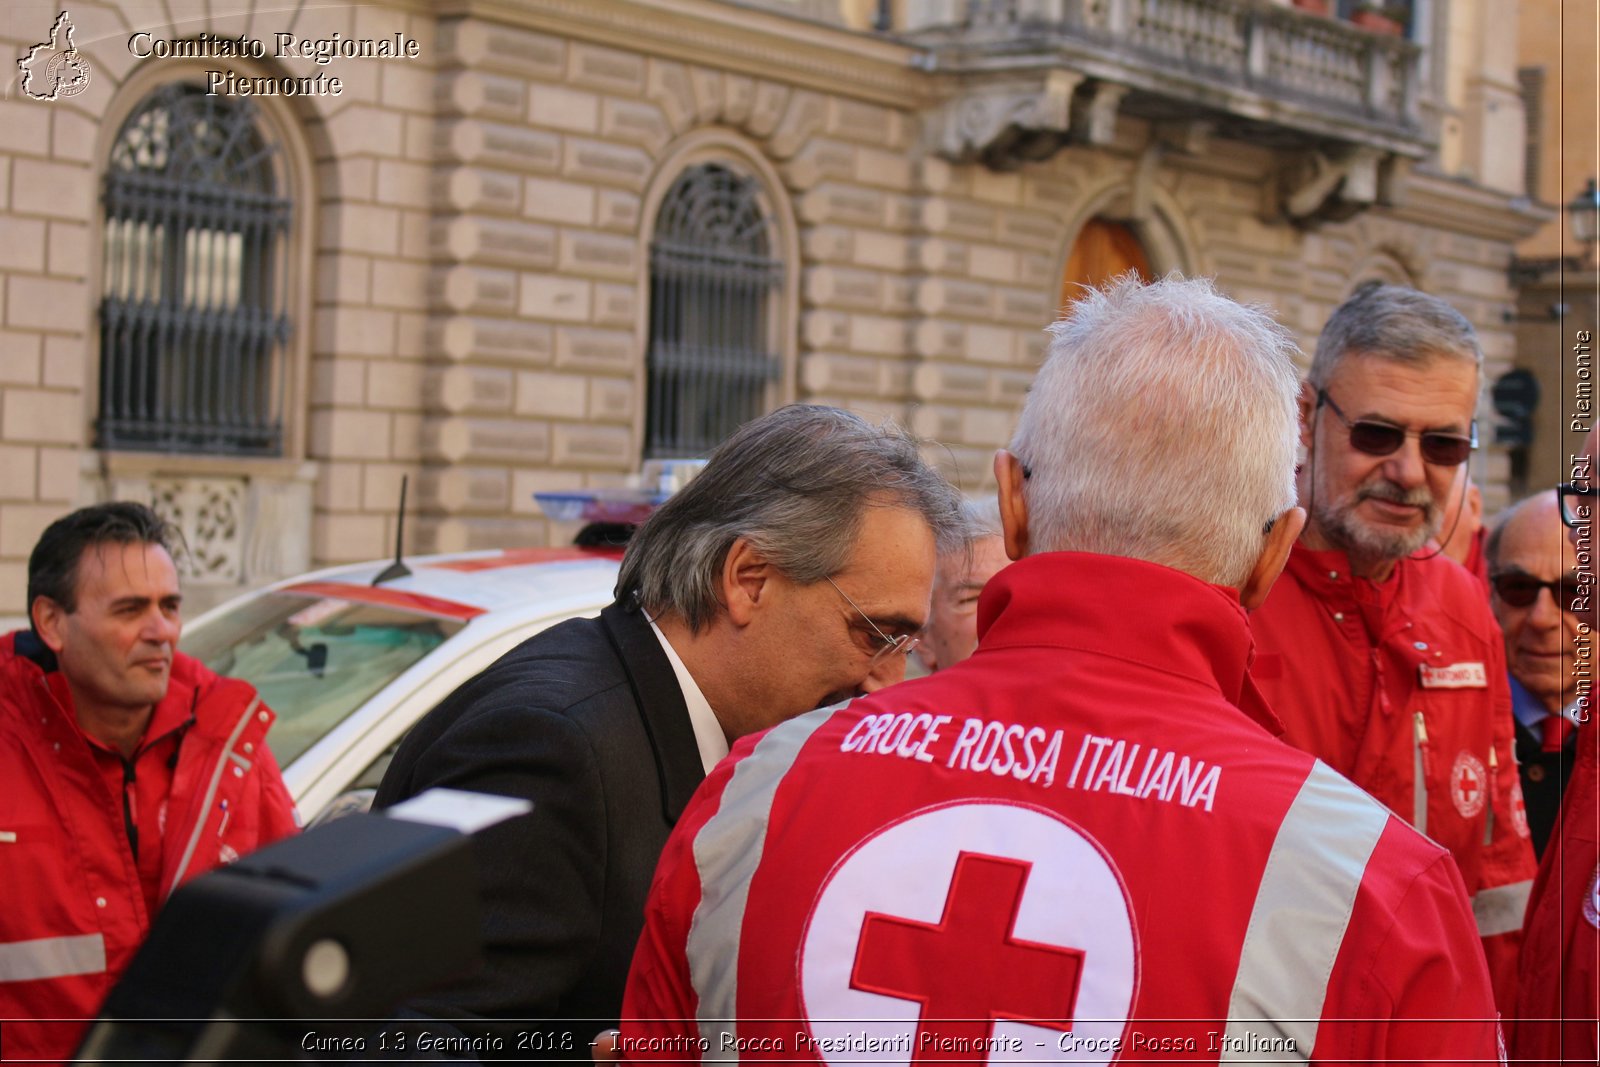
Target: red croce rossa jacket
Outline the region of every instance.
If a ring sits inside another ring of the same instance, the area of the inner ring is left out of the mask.
[[[1262,1060],[1496,1062],[1499,1048],[1490,985],[1465,892],[1450,856],[1314,758],[1283,745],[1246,674],[1252,640],[1237,593],[1154,564],[1086,553],[1047,553],[1022,559],[991,579],[980,600],[980,644],[971,659],[928,677],[806,715],[740,742],[702,785],[675,829],[658,868],[625,997],[621,1042],[628,1059],[940,1062],[1171,1060],[1192,1063]]]
[[[1514,732],[1502,638],[1481,588],[1464,569],[1444,557],[1401,559],[1386,582],[1351,577],[1346,553],[1296,547],[1265,603],[1250,616],[1258,653],[1251,674],[1284,726],[1283,740],[1320,758],[1452,853],[1468,890],[1501,1010],[1509,1015],[1513,1005],[1521,928],[1535,865],[1513,748]]]
[[[6,1058],[62,1060],[71,1055],[87,1026],[152,925],[126,829],[121,799],[111,792],[76,721],[50,656],[30,633],[0,637],[0,881],[5,887],[0,916],[0,1021],[0,1043]],[[264,740],[274,717],[247,683],[217,676],[191,657],[176,654],[164,704],[187,710],[187,720],[173,767],[161,853],[160,900],[185,881],[293,832],[298,824],[294,805]]]
[[[1593,1065],[1600,1061],[1600,728],[1592,717],[1578,732],[1577,756],[1558,820],[1540,866],[1528,909],[1521,965],[1517,1019],[1511,1024],[1510,1047],[1512,1060],[1519,1064]]]

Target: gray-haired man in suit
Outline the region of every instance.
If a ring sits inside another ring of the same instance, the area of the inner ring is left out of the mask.
[[[915,439],[837,409],[797,404],[752,421],[717,449],[702,472],[639,528],[625,554],[614,603],[596,619],[570,621],[529,639],[451,696],[411,731],[376,795],[381,808],[436,785],[532,799],[533,814],[482,833],[477,841],[486,965],[480,973],[413,1003],[411,1011],[451,1023],[465,1035],[500,1035],[505,1056],[587,1056],[589,1037],[616,1020],[652,874],[666,838],[697,785],[737,738],[855,693],[887,657],[903,656],[927,621],[937,551],[960,540],[959,496],[920,456]],[[494,1025],[507,1020],[539,1020],[538,1025]],[[486,1056],[497,1049],[487,1041],[473,1051]]]

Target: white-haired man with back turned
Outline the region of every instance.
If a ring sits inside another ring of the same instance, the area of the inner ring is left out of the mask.
[[[991,580],[980,599],[976,653],[938,674],[801,717],[739,743],[695,795],[662,855],[627,989],[620,1051],[632,1059],[714,1056],[797,1061],[1152,1060],[1493,1061],[1498,1043],[1489,983],[1464,890],[1449,856],[1318,761],[1275,740],[1276,721],[1250,685],[1248,610],[1264,598],[1305,521],[1295,503],[1294,343],[1264,314],[1221,297],[1207,282],[1172,279],[1145,287],[1128,278],[1086,298],[1058,325],[1010,449],[995,459],[1006,545],[1015,562]]]

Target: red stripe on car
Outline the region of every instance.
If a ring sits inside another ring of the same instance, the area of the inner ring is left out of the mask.
[[[440,598],[383,587],[321,581],[300,583],[282,588],[283,592],[314,596],[336,598],[361,603],[391,607],[416,613],[466,621],[486,613],[485,609]]]
[[[623,555],[623,549],[565,547],[561,548],[538,548],[506,550],[497,556],[447,562],[422,564],[428,568],[450,570],[466,573],[539,563],[589,559],[607,559],[620,560]]]

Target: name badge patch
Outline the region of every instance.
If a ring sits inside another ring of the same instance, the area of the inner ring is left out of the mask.
[[[1425,664],[1420,666],[1420,681],[1423,688],[1487,688],[1487,676],[1484,664],[1480,662],[1463,662],[1435,668]]]

